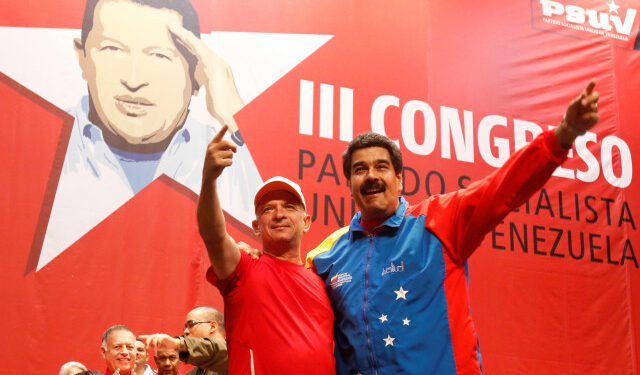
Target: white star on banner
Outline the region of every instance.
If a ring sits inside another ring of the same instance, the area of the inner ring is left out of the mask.
[[[401,299],[407,300],[406,295],[409,291],[408,290],[404,290],[402,286],[399,289],[394,291],[396,294],[396,300]]]
[[[380,323],[383,323],[387,321],[388,321],[387,316],[388,315],[382,314],[381,315],[378,319],[382,322]]]
[[[388,334],[387,338],[383,338],[383,340],[385,343],[385,347],[388,346],[394,346],[393,342],[395,339]]]
[[[620,7],[619,5],[615,4],[615,1],[613,0],[611,0],[611,2],[606,4],[609,8],[609,13],[613,12],[614,13],[618,14],[618,10]]]
[[[409,326],[411,321],[410,321],[406,316],[404,320],[403,318],[403,325]]]
[[[0,71],[43,98],[63,110],[73,108],[87,92],[87,84],[82,78],[82,74],[73,49],[73,39],[80,37],[80,29],[0,27],[0,42],[4,50],[11,51],[0,59]],[[330,35],[294,34],[217,31],[200,35],[203,41],[232,67],[236,86],[241,97],[247,105],[333,37]],[[55,216],[52,211],[37,267],[38,271],[123,205],[129,198],[125,193],[121,196],[108,197],[90,210],[80,207],[86,214],[80,221],[77,217]],[[219,126],[206,109],[204,89],[201,94],[192,98],[189,116],[205,125]],[[243,218],[232,212],[236,219],[250,226],[250,215]]]

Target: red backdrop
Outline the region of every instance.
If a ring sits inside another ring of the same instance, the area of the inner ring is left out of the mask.
[[[508,216],[485,240],[469,262],[471,304],[486,374],[640,374],[640,239],[636,228],[640,206],[637,165],[640,113],[637,103],[640,80],[640,51],[633,48],[638,34],[640,1],[543,0],[539,1],[375,1],[359,2],[298,0],[294,2],[194,0],[203,32],[220,31],[334,35],[329,41],[235,115],[263,180],[278,173],[300,182],[314,218],[311,232],[303,239],[306,252],[328,234],[349,221],[354,207],[341,173],[340,157],[349,136],[374,129],[398,140],[405,159],[405,194],[410,202],[463,186],[491,172],[501,161],[500,152],[513,153],[516,134],[528,125],[543,128],[560,122],[565,106],[593,78],[600,93],[601,121],[564,166],[563,177],[553,177],[541,193],[535,194],[526,206]],[[55,373],[62,363],[76,359],[97,370],[105,366],[99,354],[101,334],[108,325],[125,323],[138,333],[166,332],[178,335],[186,311],[197,305],[223,306],[218,292],[203,280],[208,263],[195,223],[196,194],[167,177],[157,179],[38,272],[29,267],[47,221],[74,119],[4,72],[0,76],[1,161],[3,165],[0,241],[3,259],[0,276],[3,317],[0,322],[7,373]],[[2,0],[0,27],[80,28],[84,3],[70,0],[51,2]],[[230,232],[255,244],[242,225],[232,221]],[[333,93],[333,98],[321,97],[321,91]]]

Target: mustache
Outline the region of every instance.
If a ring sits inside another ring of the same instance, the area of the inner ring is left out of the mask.
[[[382,192],[386,191],[386,186],[380,181],[367,181],[361,186],[360,191],[360,193],[364,195],[364,193],[365,195],[367,190],[381,190]]]

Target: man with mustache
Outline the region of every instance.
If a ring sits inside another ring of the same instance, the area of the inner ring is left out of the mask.
[[[509,213],[523,203],[548,180],[552,173],[565,159],[576,137],[591,129],[599,119],[597,107],[598,94],[594,90],[595,83],[591,82],[578,98],[571,102],[561,123],[555,130],[544,132],[525,147],[514,154],[499,170],[459,191],[430,197],[411,207],[400,194],[402,190],[402,156],[397,146],[385,136],[373,133],[362,134],[351,141],[343,155],[343,168],[352,196],[360,210],[353,218],[350,225],[335,232],[307,256],[307,266],[314,269],[324,281],[335,312],[335,353],[338,374],[430,374],[434,375],[481,374],[482,370],[477,338],[470,312],[465,268],[467,260],[489,231]]]

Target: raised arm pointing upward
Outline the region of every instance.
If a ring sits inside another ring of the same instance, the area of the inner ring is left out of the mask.
[[[239,249],[234,241],[226,231],[224,215],[217,193],[216,181],[224,169],[233,163],[233,155],[238,147],[234,143],[222,139],[229,126],[224,125],[209,144],[205,157],[201,191],[198,203],[197,214],[199,230],[207,249],[213,269],[219,279],[224,279],[232,273],[240,259]]]

